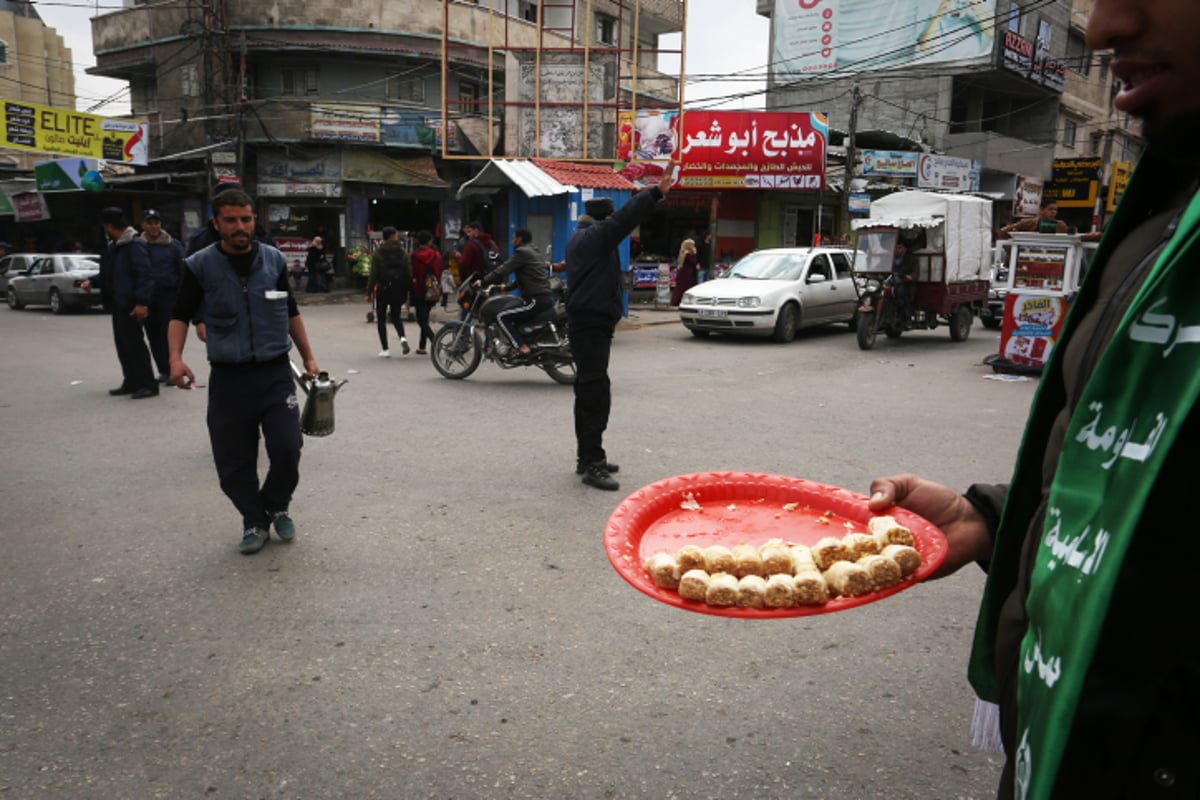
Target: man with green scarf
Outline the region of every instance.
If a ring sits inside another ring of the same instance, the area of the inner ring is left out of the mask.
[[[1091,50],[1113,49],[1112,73],[1122,84],[1113,106],[1143,119],[1147,149],[1108,228],[1039,386],[1012,479],[1007,486],[974,485],[964,494],[909,474],[877,479],[871,486],[873,512],[898,504],[934,521],[946,535],[950,550],[941,575],[978,560],[989,572],[968,673],[980,698],[999,704],[1001,735],[1008,757],[998,796],[1008,799],[1200,797],[1200,636],[1200,591],[1187,569],[1195,553],[1196,512],[1189,502],[1194,446],[1200,442],[1200,257],[1200,149],[1194,137],[1200,126],[1200,8],[1198,0],[1095,0],[1086,40]]]

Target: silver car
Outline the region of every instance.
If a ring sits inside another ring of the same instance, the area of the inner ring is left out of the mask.
[[[719,333],[731,335],[768,336],[780,342],[791,342],[799,328],[841,322],[854,327],[859,298],[851,275],[852,251],[838,248],[777,248],[756,251],[739,260],[725,277],[698,284],[683,295],[679,308],[681,323],[697,336]]]
[[[53,313],[61,314],[71,310],[87,308],[101,304],[100,291],[85,291],[80,287],[83,282],[93,278],[99,273],[99,255],[73,254],[43,255],[35,258],[27,270],[10,278],[5,292],[8,306],[16,311],[27,305],[48,305]]]
[[[0,258],[0,293],[6,293],[9,280],[14,277],[27,271],[35,260],[48,255],[43,253],[14,253]]]

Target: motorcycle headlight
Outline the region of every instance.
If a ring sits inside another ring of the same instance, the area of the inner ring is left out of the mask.
[[[865,287],[865,291],[871,292],[875,292],[879,290],[881,285],[879,279],[870,279],[866,281]]]
[[[738,299],[737,306],[741,308],[758,308],[761,304],[761,298],[754,296],[742,297]]]

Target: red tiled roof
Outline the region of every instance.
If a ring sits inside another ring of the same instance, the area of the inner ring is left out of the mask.
[[[560,183],[585,188],[632,190],[637,188],[633,183],[615,171],[608,164],[583,164],[571,162],[543,159],[531,159],[535,165]]]

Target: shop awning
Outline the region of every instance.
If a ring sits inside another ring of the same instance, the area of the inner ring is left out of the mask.
[[[491,159],[479,173],[461,186],[457,193],[458,200],[470,195],[491,194],[515,185],[528,197],[556,196],[570,193],[571,189],[560,183],[530,161],[522,160],[507,160]]]

